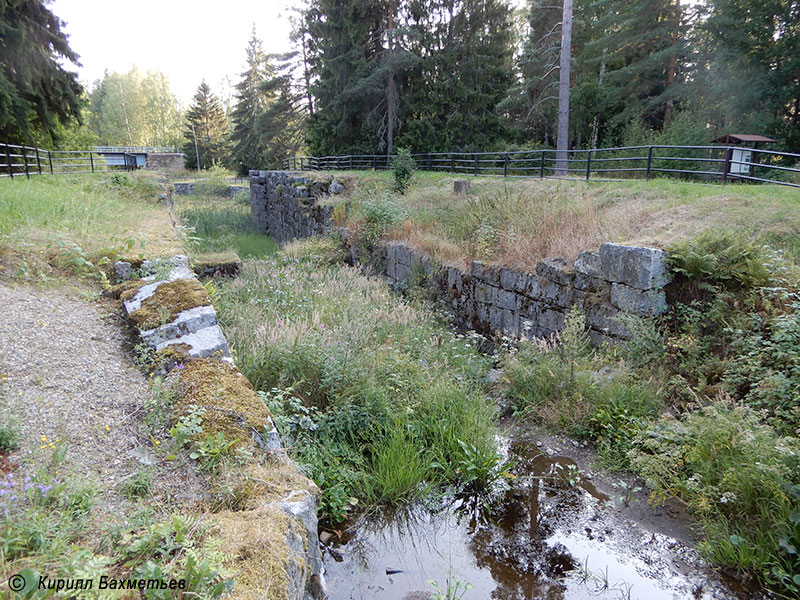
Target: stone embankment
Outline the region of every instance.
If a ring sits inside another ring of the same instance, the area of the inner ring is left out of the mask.
[[[624,324],[626,315],[645,317],[663,314],[668,308],[663,287],[672,280],[665,261],[666,253],[659,249],[608,243],[601,245],[598,251],[583,251],[574,262],[559,257],[547,258],[538,262],[533,273],[473,261],[467,269],[439,264],[428,254],[405,242],[391,241],[383,244],[379,266],[392,281],[405,285],[424,282],[433,289],[438,300],[448,306],[458,324],[480,331],[515,338],[552,336],[564,326],[566,314],[571,306],[577,306],[585,313],[591,336],[596,343],[621,341],[631,337]],[[328,181],[314,181],[291,173],[275,171],[250,171],[251,212],[258,229],[281,241],[339,232],[346,238],[346,232],[332,224],[332,207],[319,204],[318,200],[326,195],[341,193],[345,188],[331,176]],[[350,252],[358,260],[355,249]]]
[[[242,586],[241,598],[261,593],[265,598],[270,588],[284,590],[287,600],[318,600],[324,597],[321,556],[318,543],[316,489],[313,483],[301,476],[282,450],[278,433],[266,407],[243,375],[233,364],[226,341],[207,291],[194,275],[185,256],[176,256],[169,260],[137,265],[122,261],[115,264],[116,277],[123,282],[115,286],[129,321],[139,334],[143,343],[154,352],[155,362],[163,372],[180,365],[178,379],[193,403],[204,411],[203,427],[211,431],[220,430],[275,457],[272,465],[262,466],[257,460],[243,467],[246,473],[259,469],[275,469],[275,482],[264,481],[267,491],[251,494],[246,508],[212,514],[211,521],[219,521],[216,534],[230,555],[232,571],[251,574],[238,584]],[[271,540],[264,548],[241,533],[251,528],[253,532],[270,531]],[[254,479],[248,474],[247,485],[255,489],[264,476]],[[136,274],[152,272],[139,280]]]

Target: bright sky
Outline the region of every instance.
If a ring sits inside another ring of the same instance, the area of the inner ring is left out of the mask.
[[[297,0],[133,0],[122,2],[103,0],[52,0],[49,9],[65,22],[71,48],[80,55],[79,77],[88,90],[106,71],[127,72],[134,64],[143,72],[153,69],[161,70],[169,77],[173,92],[184,105],[188,105],[197,87],[204,78],[222,98],[233,94],[233,88],[244,68],[246,47],[253,23],[267,53],[284,52],[290,50],[288,17],[290,8],[298,4]]]

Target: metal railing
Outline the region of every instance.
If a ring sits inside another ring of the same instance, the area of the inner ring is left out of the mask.
[[[174,146],[96,146],[94,149],[95,152],[106,154],[107,153],[136,153],[140,154],[155,153],[176,153],[178,149]]]
[[[624,179],[649,179],[654,176],[674,176],[684,179],[725,183],[736,181],[761,182],[800,187],[800,154],[730,146],[687,146],[651,145],[594,149],[568,150],[566,160],[558,161],[556,149],[505,152],[451,153],[412,153],[418,170],[448,172],[474,176],[529,177],[610,181]],[[330,170],[382,170],[391,168],[391,158],[384,155],[347,155],[321,157],[305,156],[293,157],[283,161],[283,168],[289,170],[323,171]]]
[[[85,150],[70,151],[58,150],[48,150],[32,147],[0,143],[0,177],[8,177],[12,178],[23,176],[29,178],[33,175],[60,174],[101,173],[121,170],[130,171],[137,169],[136,155],[125,152],[100,152]]]

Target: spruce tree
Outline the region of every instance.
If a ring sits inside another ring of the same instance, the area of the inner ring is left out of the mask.
[[[800,153],[800,3],[777,0],[708,0],[702,10],[697,39],[699,70],[693,91],[708,110],[710,122],[726,130],[736,129],[740,132],[773,135],[781,140],[783,150]]]
[[[207,169],[215,164],[225,164],[229,163],[228,132],[228,122],[218,98],[213,94],[207,83],[203,81],[200,85],[193,99],[193,103],[186,115],[187,120],[184,135],[186,141],[182,150],[185,156],[185,164],[188,169]]]
[[[506,96],[513,80],[513,29],[510,6],[506,0],[410,0],[405,6],[406,27],[412,32],[409,36],[409,51],[422,60],[405,75],[401,93],[404,97],[399,116],[405,124],[396,145],[411,147],[417,151],[481,150],[503,147],[507,135],[497,106]]]
[[[578,93],[584,106],[592,102],[601,115],[606,133],[606,142],[617,141],[627,123],[641,119],[647,128],[661,129],[670,110],[674,107],[677,96],[679,73],[686,55],[684,27],[676,0],[645,0],[633,3],[622,0],[593,0],[583,5],[583,32],[582,47],[575,57],[580,66],[577,76]],[[591,136],[586,132],[582,133],[584,141]]]
[[[296,53],[280,55],[269,55],[268,60],[272,76],[260,85],[260,91],[268,101],[265,108],[257,117],[255,123],[255,130],[260,146],[263,150],[262,159],[265,166],[279,167],[284,159],[300,154],[301,150],[304,146],[308,109],[304,96],[293,84],[292,75]]]
[[[386,77],[378,70],[383,52],[382,39],[387,8],[386,0],[313,0],[306,11],[306,21],[309,33],[314,42],[310,59],[314,82],[311,89],[315,99],[314,113],[308,124],[308,139],[311,152],[318,155],[356,153],[375,153],[380,143],[380,124],[385,106]]]
[[[79,120],[83,90],[77,79],[77,74],[66,70],[60,61],[78,65],[78,57],[69,46],[67,37],[61,30],[63,22],[50,11],[42,0],[16,0],[0,2],[0,141],[30,143],[36,133],[43,132],[51,136],[59,124],[66,124],[73,120]]]
[[[231,114],[233,126],[231,136],[233,157],[239,175],[246,175],[250,169],[264,168],[266,166],[265,149],[256,128],[256,122],[260,114],[264,112],[270,100],[269,92],[263,89],[262,84],[275,75],[263,51],[261,41],[257,37],[254,27],[246,50],[247,60],[247,68],[241,75],[242,79],[236,86],[236,103]]]

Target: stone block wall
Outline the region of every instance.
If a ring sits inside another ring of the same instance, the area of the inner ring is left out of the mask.
[[[566,314],[572,306],[580,307],[586,316],[591,338],[597,343],[626,340],[631,336],[617,317],[624,314],[646,317],[660,315],[668,310],[664,287],[671,279],[662,250],[609,243],[602,244],[598,252],[583,252],[572,262],[559,257],[545,259],[538,262],[532,273],[473,261],[467,269],[437,265],[429,255],[407,243],[394,241],[384,244],[385,275],[392,281],[404,285],[426,280],[439,302],[447,306],[458,325],[489,334],[500,334],[516,339],[524,337],[550,337],[564,327]],[[335,181],[310,184],[308,179],[284,172],[250,171],[252,215],[259,229],[281,241],[334,232],[330,217],[330,207],[319,207],[315,201],[322,194],[339,192]]]
[[[145,168],[149,170],[161,170],[178,171],[183,169],[184,165],[184,155],[181,153],[147,153]]]
[[[663,314],[668,309],[663,287],[671,280],[665,264],[665,253],[659,249],[632,247],[616,244],[603,244],[598,253],[584,251],[573,263],[561,258],[549,258],[538,262],[533,272],[525,272],[505,267],[497,267],[473,261],[467,270],[456,267],[437,267],[428,255],[403,242],[388,242],[386,246],[386,275],[395,282],[408,284],[425,274],[431,280],[441,302],[445,302],[460,324],[485,333],[498,333],[512,338],[552,336],[564,326],[566,314],[572,306],[580,307],[585,314],[594,342],[625,340],[630,336],[617,318],[622,312],[645,317]]]
[[[272,171],[250,171],[251,214],[255,223],[259,230],[282,242],[294,239],[330,233],[332,206],[319,206],[316,201],[323,195],[341,193],[345,188],[331,177],[329,181],[315,181],[286,172]]]

